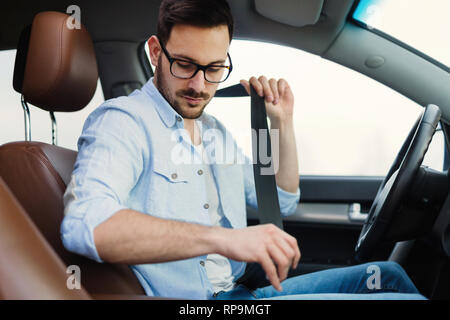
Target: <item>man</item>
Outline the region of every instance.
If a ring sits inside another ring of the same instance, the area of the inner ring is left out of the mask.
[[[285,280],[290,268],[296,268],[301,257],[296,239],[273,225],[246,226],[246,204],[257,207],[251,163],[236,163],[244,156],[233,140],[233,157],[231,162],[220,162],[224,145],[217,139],[207,139],[209,132],[219,133],[218,137],[229,137],[229,133],[219,121],[203,111],[216,92],[219,83],[225,80],[231,71],[231,62],[228,52],[233,32],[233,21],[228,4],[223,0],[164,0],[160,7],[157,36],[152,36],[148,42],[151,61],[156,66],[155,75],[144,87],[128,96],[106,101],[87,118],[78,144],[79,152],[71,180],[64,197],[66,215],[61,228],[63,242],[67,249],[101,262],[130,264],[148,295],[196,299],[226,299],[336,297],[313,294],[353,293],[352,298],[358,298],[357,293],[368,291],[366,266],[334,270]],[[254,77],[241,83],[248,91],[251,84],[265,100],[272,130],[279,130],[279,169],[276,174],[277,188],[282,215],[288,215],[294,212],[300,197],[297,154],[292,120],[294,99],[287,81]],[[378,298],[387,297],[381,292],[392,291],[413,293],[409,298],[422,298],[400,267],[392,263],[379,263],[383,277],[382,287],[378,289]],[[234,282],[244,273],[246,262],[257,262],[262,266],[272,286],[252,291]],[[179,152],[189,153],[195,161],[179,164]]]

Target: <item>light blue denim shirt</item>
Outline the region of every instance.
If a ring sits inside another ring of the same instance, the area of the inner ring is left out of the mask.
[[[87,119],[78,142],[79,151],[71,179],[64,196],[65,216],[61,226],[62,243],[68,250],[88,257],[98,262],[102,262],[96,249],[93,238],[93,229],[120,210],[127,208],[157,217],[206,225],[210,225],[204,179],[200,174],[201,164],[185,161],[180,164],[180,154],[186,159],[196,151],[184,127],[184,120],[163,98],[150,79],[144,86],[127,97],[121,97],[106,101],[92,112]],[[204,147],[215,160],[210,163],[217,187],[221,209],[224,215],[223,226],[230,228],[246,228],[246,205],[257,208],[252,163],[242,152],[223,125],[213,116],[203,113],[198,122],[201,127]],[[206,255],[183,260],[161,263],[130,265],[148,295],[154,296],[199,299],[208,299],[214,293],[202,262],[206,259]],[[277,188],[282,215],[286,216],[294,212],[300,197],[300,189],[295,194]],[[245,270],[245,263],[230,260],[234,279],[238,279]]]

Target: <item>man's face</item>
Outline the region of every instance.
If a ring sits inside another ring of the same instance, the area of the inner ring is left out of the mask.
[[[201,65],[218,64],[225,64],[230,41],[229,36],[228,29],[226,25],[211,28],[203,28],[185,25],[175,25],[172,29],[169,39],[165,47],[172,58],[178,58],[194,62]],[[190,119],[195,119],[201,116],[204,109],[215,94],[218,84],[207,82],[204,77],[204,72],[200,70],[192,79],[180,79],[173,76],[170,71],[170,62],[161,50],[155,74],[156,86],[161,93],[171,105],[183,118]]]

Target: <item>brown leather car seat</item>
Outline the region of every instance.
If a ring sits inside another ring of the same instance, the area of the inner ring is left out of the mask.
[[[79,265],[82,274],[81,281],[84,288],[90,293],[120,294],[141,295],[145,293],[131,269],[125,265],[101,264],[70,252],[65,249],[60,238],[60,227],[63,217],[63,195],[71,175],[76,157],[75,151],[40,142],[23,141],[4,144],[0,148],[0,175],[48,242],[66,265]],[[97,84],[98,76],[94,47],[88,32],[82,25],[80,29],[70,29],[67,23],[68,15],[57,12],[43,12],[36,15],[31,26],[27,28],[22,35],[17,52],[14,79],[14,88],[22,94],[25,101],[47,111],[76,111],[85,107],[92,98]]]
[[[86,299],[90,298],[83,288],[77,289],[68,289],[67,282],[69,276],[66,272],[66,266],[56,254],[17,201],[2,179],[0,178],[0,292],[0,300],[13,299]]]

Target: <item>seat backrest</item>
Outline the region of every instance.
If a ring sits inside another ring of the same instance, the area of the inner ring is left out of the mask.
[[[90,297],[83,288],[76,289],[67,287],[68,277],[65,265],[55,253],[20,205],[2,179],[0,178],[0,292],[0,299],[89,299]]]
[[[42,234],[66,265],[76,265],[80,267],[82,284],[89,293],[128,294],[144,294],[144,290],[130,268],[125,265],[102,264],[67,251],[63,246],[60,236],[60,227],[64,213],[63,196],[71,175],[76,157],[75,151],[43,143],[22,141],[4,144],[0,148],[0,175]],[[47,111],[72,111],[81,109],[90,101],[95,91],[98,76],[93,43],[86,29],[81,24],[81,29],[70,29],[66,23],[70,16],[56,12],[42,12],[37,15],[20,42],[17,53],[14,80],[14,88],[23,94],[25,100]]]

